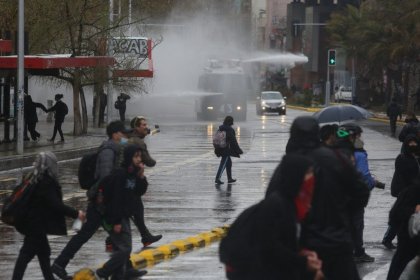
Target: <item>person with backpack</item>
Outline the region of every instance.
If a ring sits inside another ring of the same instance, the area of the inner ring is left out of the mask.
[[[126,103],[127,100],[130,99],[130,96],[126,94],[121,92],[116,101],[115,102],[114,107],[119,111],[120,119],[120,120],[124,122],[125,121]]]
[[[59,142],[63,143],[64,141],[64,136],[62,130],[62,125],[64,121],[65,116],[68,114],[68,108],[66,104],[62,101],[63,95],[64,94],[56,94],[55,96],[55,100],[56,102],[54,106],[48,109],[47,108],[47,112],[55,112],[55,118],[54,129],[52,138],[47,141],[53,142],[56,140],[55,139],[57,132],[58,131],[60,135],[61,139]]]
[[[64,204],[61,186],[58,180],[58,165],[56,157],[52,152],[42,152],[37,155],[34,164],[34,169],[29,177],[29,184],[33,185],[33,191],[27,202],[26,214],[20,224],[19,230],[24,236],[23,246],[21,248],[14,269],[12,280],[18,280],[23,279],[26,268],[29,262],[37,255],[44,279],[49,280],[54,280],[50,265],[50,257],[51,251],[47,236],[48,234],[59,235],[67,235],[66,229],[65,216],[73,218],[85,219],[85,215],[83,211],[77,210]]]
[[[142,116],[137,116],[131,120],[130,124],[133,131],[129,138],[129,143],[138,145],[141,149],[142,155],[142,160],[147,167],[153,167],[156,165],[156,161],[151,157],[148,151],[147,146],[144,140],[146,136],[151,132],[148,127],[146,118]],[[162,235],[152,235],[145,224],[144,219],[144,206],[140,197],[136,197],[137,202],[136,206],[136,210],[133,215],[133,221],[138,229],[140,233],[141,237],[141,241],[144,247],[146,247],[158,241],[162,238]]]
[[[108,279],[111,275],[113,279],[126,279],[126,271],[127,267],[132,267],[130,260],[130,255],[132,248],[132,239],[129,219],[134,215],[138,205],[138,199],[147,191],[148,183],[144,173],[144,164],[142,161],[142,151],[140,147],[134,144],[130,144],[124,148],[122,166],[114,170],[106,179],[103,186],[104,212],[102,224],[103,228],[107,231],[113,245],[113,252],[110,259],[100,268],[96,270],[96,275],[100,279]],[[137,278],[148,272],[147,271],[138,271]]]
[[[388,105],[387,110],[387,115],[389,118],[391,132],[391,136],[394,137],[395,137],[396,129],[396,124],[398,116],[399,116],[400,121],[402,117],[401,109],[399,105],[397,103],[397,98],[395,97],[393,97],[391,103]]]
[[[214,151],[217,157],[221,157],[221,159],[218,170],[216,175],[215,182],[218,185],[225,183],[220,180],[223,173],[226,168],[228,183],[233,183],[237,180],[232,178],[232,163],[231,156],[239,158],[243,152],[238,143],[236,137],[235,131],[232,127],[234,120],[232,116],[226,116],[221,126],[219,126],[219,131],[225,132],[225,140],[226,145],[223,147],[219,146],[215,146],[215,150]]]
[[[226,275],[229,280],[274,279],[283,279],[294,280],[303,279],[303,275],[311,274],[313,279],[322,279],[322,263],[315,252],[303,249],[299,244],[300,224],[310,209],[314,186],[314,163],[306,157],[298,155],[285,155],[275,170],[268,187],[265,198],[261,201],[242,212],[229,229],[226,237],[222,239],[219,249],[220,261],[225,264]]]
[[[96,163],[94,170],[96,184],[94,184],[88,192],[89,193],[87,210],[86,212],[87,222],[83,224],[81,230],[74,235],[53,263],[52,268],[53,273],[62,279],[67,279],[68,275],[65,269],[69,262],[83,245],[91,238],[101,225],[102,221],[102,214],[97,203],[96,196],[97,193],[90,190],[100,186],[101,182],[106,176],[110,175],[113,169],[119,167],[119,157],[121,146],[127,143],[126,135],[132,132],[124,127],[124,123],[118,120],[110,123],[107,127],[107,134],[109,139],[103,142],[98,151]],[[134,276],[139,272],[133,269],[132,268],[128,273]]]

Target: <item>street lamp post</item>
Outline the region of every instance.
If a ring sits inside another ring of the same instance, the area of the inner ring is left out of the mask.
[[[108,72],[107,99],[107,121],[108,125],[112,120],[113,108],[113,92],[112,75],[112,71],[111,66],[108,66]],[[113,21],[113,10],[114,6],[113,4],[113,0],[109,0],[109,25],[108,44],[107,54],[111,57],[113,55],[112,46],[112,39],[111,32]]]
[[[17,154],[23,155],[23,127],[24,123],[23,119],[24,115],[23,110],[24,112],[24,0],[19,0],[18,13],[18,54],[17,89],[17,100],[16,104],[17,112],[16,110],[17,122]]]

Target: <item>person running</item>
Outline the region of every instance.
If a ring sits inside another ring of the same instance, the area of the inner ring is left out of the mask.
[[[153,167],[156,165],[156,161],[150,156],[147,146],[144,140],[150,131],[148,127],[146,118],[142,116],[137,116],[131,120],[130,124],[133,131],[129,138],[129,143],[138,145],[141,149],[142,153],[142,160],[147,167]],[[140,197],[137,197],[136,211],[134,211],[133,217],[133,221],[138,229],[140,233],[141,237],[141,241],[144,247],[148,246],[158,241],[162,238],[162,235],[152,235],[145,224],[144,219],[144,206]]]
[[[353,242],[351,234],[351,223],[350,218],[353,214],[366,206],[369,198],[369,191],[349,158],[338,150],[329,148],[321,145],[319,135],[319,124],[315,118],[308,116],[300,116],[293,121],[290,131],[290,137],[286,147],[286,154],[298,154],[307,156],[315,162],[315,189],[311,208],[302,225],[302,246],[317,253],[322,262],[322,270],[326,279],[354,280],[360,278],[353,257]]]
[[[280,279],[296,280],[301,279],[304,274],[309,273],[318,277],[313,279],[321,279],[322,274],[321,269],[322,263],[318,258],[315,252],[307,250],[301,250],[299,242],[299,228],[310,207],[314,188],[314,163],[306,157],[298,155],[285,155],[275,171],[268,186],[265,198],[260,202],[248,208],[239,215],[230,228],[226,237],[222,239],[219,249],[220,261],[225,264],[226,275],[229,280]]]
[[[55,260],[52,266],[53,273],[62,279],[67,279],[68,275],[66,268],[69,262],[79,250],[93,235],[101,225],[102,217],[101,213],[98,211],[96,201],[94,197],[88,199],[87,211],[86,209],[87,222],[83,224],[81,230],[76,233],[70,240]],[[131,130],[127,130],[121,121],[112,121],[107,127],[106,131],[108,136],[108,140],[104,141],[98,150],[98,155],[96,165],[95,178],[98,182],[111,174],[112,170],[118,166],[119,162],[119,157],[121,145],[127,142],[125,135],[131,132]]]
[[[233,183],[237,180],[232,178],[232,163],[231,156],[239,158],[243,152],[238,143],[236,138],[235,131],[232,127],[234,120],[232,116],[226,116],[221,126],[219,126],[219,131],[226,131],[226,140],[227,146],[224,148],[215,148],[215,153],[217,157],[221,157],[221,159],[215,180],[215,183],[219,185],[225,183],[221,181],[221,177],[225,169],[227,174],[228,183]]]
[[[42,152],[37,155],[34,164],[34,170],[28,177],[31,184],[35,184],[34,190],[28,202],[28,213],[24,219],[22,228],[19,229],[24,235],[24,240],[17,259],[13,273],[12,280],[19,280],[23,279],[25,271],[29,262],[37,255],[44,279],[49,280],[54,280],[50,265],[50,257],[51,251],[47,236],[48,234],[59,235],[67,235],[65,216],[81,220],[85,220],[85,214],[81,211],[63,204],[62,196],[62,189],[58,179],[58,165],[56,157],[52,152]]]
[[[129,218],[134,215],[138,207],[138,199],[146,192],[148,184],[147,180],[144,174],[144,166],[141,155],[141,148],[133,143],[125,147],[121,167],[116,169],[108,176],[104,180],[103,186],[101,185],[99,191],[103,191],[104,214],[102,221],[102,226],[108,233],[113,245],[113,251],[109,260],[100,268],[96,270],[96,276],[100,279],[107,279],[112,276],[112,279],[119,280],[126,279],[126,277],[140,277],[148,272],[146,271],[137,271],[136,275],[127,275],[127,268],[132,266],[130,259],[130,255],[132,248],[132,238]]]
[[[24,97],[24,119],[25,123],[24,140],[27,141],[29,140],[27,133],[28,130],[33,141],[38,141],[41,135],[36,129],[36,125],[38,121],[37,113],[35,109],[40,108],[45,112],[47,112],[47,108],[41,103],[39,103],[33,102],[32,98],[29,94],[25,94]]]
[[[387,110],[387,115],[389,118],[391,132],[391,136],[394,137],[395,137],[396,131],[396,124],[398,115],[401,121],[402,116],[401,109],[399,105],[397,103],[397,98],[395,97],[393,97],[391,103],[388,105]]]
[[[48,109],[47,108],[47,112],[55,112],[55,118],[54,129],[52,138],[47,141],[54,142],[55,138],[58,130],[61,139],[59,142],[63,143],[64,141],[64,136],[62,130],[62,125],[64,121],[65,116],[68,114],[68,108],[66,104],[62,101],[63,95],[64,94],[56,94],[55,96],[55,100],[56,102],[54,106]]]

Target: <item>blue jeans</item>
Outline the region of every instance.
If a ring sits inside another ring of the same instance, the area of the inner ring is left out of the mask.
[[[231,157],[227,155],[221,157],[220,165],[219,166],[216,177],[216,180],[220,180],[221,177],[225,169],[226,169],[226,171],[228,179],[230,179],[232,178],[231,167],[232,169],[232,164]]]

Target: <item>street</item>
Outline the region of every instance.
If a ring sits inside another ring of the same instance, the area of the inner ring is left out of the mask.
[[[239,159],[233,158],[233,176],[238,181],[234,184],[224,184],[216,188],[213,180],[220,160],[214,155],[211,143],[212,136],[217,129],[219,122],[197,122],[192,117],[183,119],[158,117],[162,115],[144,112],[154,117],[150,118],[159,124],[161,132],[147,137],[147,142],[150,153],[157,161],[157,166],[145,170],[149,181],[149,188],[144,198],[146,223],[153,234],[163,234],[163,238],[157,245],[166,244],[178,239],[182,239],[225,224],[230,224],[241,211],[263,198],[264,194],[272,173],[284,153],[289,134],[290,125],[296,116],[311,113],[289,109],[286,116],[270,115],[256,117],[254,105],[249,105],[247,122],[234,122],[239,143],[245,154]],[[369,156],[370,170],[378,179],[386,184],[385,190],[373,189],[365,215],[365,228],[364,237],[367,253],[375,257],[375,262],[359,266],[363,279],[369,280],[385,278],[393,252],[384,249],[380,242],[386,229],[388,212],[394,200],[391,196],[389,188],[394,169],[394,162],[401,145],[397,139],[389,137],[388,123],[365,121],[363,125],[363,137]],[[218,261],[218,243],[213,243],[211,246],[195,250],[148,268],[148,274],[141,279],[224,279],[223,265]],[[79,252],[67,268],[68,272],[74,272],[83,267],[97,267],[107,259],[109,254],[105,252],[105,232],[101,229]],[[10,227],[0,224],[1,237],[0,244],[0,279],[11,279],[13,268],[23,237]],[[86,202],[83,191],[77,185],[77,161],[69,160],[60,163],[61,182],[63,186],[66,202],[74,206],[84,209]],[[26,270],[25,279],[35,280],[43,278],[38,263],[34,258]],[[51,236],[52,260],[66,244],[70,237],[61,237]],[[138,231],[133,228],[133,251],[139,251],[141,245]],[[225,174],[221,181],[226,181]]]

